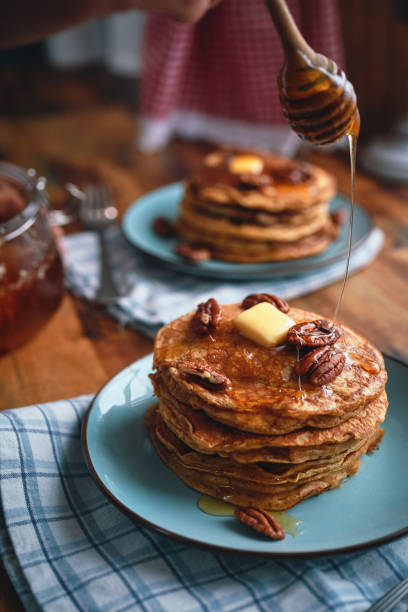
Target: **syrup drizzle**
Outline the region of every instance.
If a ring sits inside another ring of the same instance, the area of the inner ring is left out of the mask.
[[[297,376],[298,382],[298,394],[301,399],[302,396],[302,388],[301,377],[299,376]],[[298,346],[296,344],[296,363],[298,363],[300,359],[300,351]]]
[[[358,112],[356,117],[348,137],[350,157],[350,211],[349,224],[348,247],[345,271],[341,290],[335,309],[333,317],[334,322],[337,322],[337,319],[346,285],[349,273],[349,269],[351,252],[353,229],[354,208],[355,200],[355,174],[356,162],[357,142],[360,124]]]

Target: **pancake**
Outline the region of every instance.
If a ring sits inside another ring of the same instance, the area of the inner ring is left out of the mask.
[[[155,391],[160,400],[160,414],[166,424],[176,436],[191,448],[201,453],[232,457],[235,461],[244,463],[262,461],[267,461],[296,463],[317,458],[331,457],[347,450],[355,450],[368,438],[372,437],[385,416],[387,407],[387,399],[384,392],[375,400],[362,409],[358,414],[339,425],[328,429],[317,429],[305,428],[286,434],[274,436],[248,433],[228,427],[210,418],[202,411],[194,410],[178,401],[167,392],[166,387],[158,381],[155,384]]]
[[[315,215],[317,211],[327,211],[327,200],[319,201],[308,208],[301,211],[284,210],[275,212],[265,211],[261,209],[247,209],[236,204],[225,204],[221,205],[210,201],[196,200],[187,190],[183,199],[183,204],[192,210],[196,210],[214,219],[221,218],[225,218],[237,224],[244,222],[251,223],[262,226],[267,226],[285,223],[292,225],[300,225]]]
[[[325,473],[338,469],[346,460],[350,453],[346,451],[325,459],[312,460],[297,464],[276,464],[272,462],[260,462],[245,464],[239,463],[229,458],[225,458],[218,455],[207,455],[194,451],[173,434],[163,420],[157,404],[152,407],[155,412],[154,423],[156,435],[161,442],[167,447],[169,451],[178,455],[178,459],[182,464],[190,469],[207,472],[214,476],[222,476],[226,478],[239,480],[241,484],[269,486],[281,487],[296,482],[305,482],[313,478],[318,474]]]
[[[265,469],[263,464],[255,464],[243,465],[222,457],[204,455],[192,450],[175,436],[165,425],[155,404],[146,412],[146,424],[153,444],[162,461],[187,484],[198,491],[237,505],[256,505],[265,509],[278,510],[285,510],[306,498],[340,485],[345,478],[353,474],[359,469],[361,456],[381,440],[382,430],[378,431],[356,451],[344,453],[331,462],[310,462],[294,471],[292,466],[283,472],[280,465]]]
[[[338,235],[338,227],[329,217],[329,202],[335,193],[335,182],[333,177],[318,167],[262,151],[221,149],[205,157],[201,167],[187,179],[176,227],[179,235],[185,241],[198,244],[209,249],[213,259],[242,263],[257,263],[288,260],[312,256],[324,251]]]
[[[192,214],[199,213],[206,216],[208,220],[215,219],[225,219],[238,226],[244,223],[248,223],[256,226],[265,227],[279,225],[300,226],[321,215],[327,216],[328,204],[326,200],[314,204],[305,210],[299,211],[293,211],[287,210],[276,212],[263,211],[260,209],[249,210],[234,204],[220,206],[219,204],[195,199],[186,192],[181,206]]]
[[[304,162],[295,161],[262,151],[229,149],[225,149],[212,153],[206,157],[202,166],[188,181],[188,189],[192,188],[195,198],[225,204],[235,203],[247,209],[259,208],[266,211],[301,210],[313,205],[317,200],[329,200],[335,195],[335,179],[321,168]],[[230,171],[230,160],[237,155],[252,155],[263,160],[263,171],[255,177],[248,177],[248,173],[235,174]]]
[[[179,427],[179,421],[183,419],[183,413],[174,411],[170,416],[168,408],[161,398],[159,405],[159,412],[168,427],[175,435],[192,449],[204,454],[217,454],[222,457],[228,457],[239,463],[255,463],[259,462],[268,463],[294,464],[314,460],[319,460],[332,457],[341,453],[356,450],[362,446],[365,440],[349,438],[341,442],[330,442],[317,445],[303,445],[301,435],[297,440],[299,444],[285,444],[284,437],[292,436],[294,432],[280,436],[263,436],[259,434],[251,434],[223,426],[228,431],[235,446],[230,452],[224,449],[229,446],[218,445],[210,450],[207,445],[213,430],[207,431],[207,438],[201,429],[192,436],[186,435],[185,431]],[[260,438],[259,443],[265,445],[250,447],[250,443],[258,443],[257,436]],[[211,419],[215,434],[217,429],[217,423]],[[278,439],[282,439],[282,446],[278,446]],[[199,411],[191,411],[196,415]],[[373,432],[379,427],[373,427]],[[287,441],[292,442],[297,441],[292,439]],[[200,417],[205,414],[200,413]]]
[[[240,303],[223,306],[222,320],[215,335],[199,336],[191,328],[192,313],[183,316],[163,327],[155,337],[154,366],[157,370],[153,377],[154,384],[164,385],[173,398],[195,410],[200,410],[214,420],[239,430],[260,434],[274,435],[286,433],[310,426],[322,429],[335,426],[347,420],[382,394],[387,377],[382,356],[368,341],[345,326],[341,326],[342,336],[337,344],[346,355],[346,363],[340,375],[328,384],[319,388],[304,380],[300,393],[294,370],[296,362],[296,351],[287,345],[273,348],[265,348],[240,335],[232,322],[241,309]],[[228,376],[231,382],[230,388],[219,390],[210,389],[188,378],[178,366],[187,360]],[[288,314],[296,323],[318,319],[319,315],[291,307]]]
[[[247,222],[239,224],[232,222],[225,218],[218,218],[215,223],[214,218],[200,212],[196,209],[189,207],[186,202],[182,202],[180,216],[180,221],[192,228],[207,233],[226,239],[233,237],[239,237],[241,240],[246,239],[254,241],[268,241],[293,242],[317,232],[325,226],[328,216],[327,212],[328,208],[327,204],[321,205],[309,217],[309,219],[303,219],[303,223],[293,224],[283,222],[267,226]]]
[[[293,242],[281,242],[277,241],[271,242],[258,241],[254,242],[231,237],[225,238],[210,233],[206,233],[202,230],[188,226],[181,218],[177,226],[184,239],[189,242],[207,246],[211,251],[213,259],[238,263],[262,263],[272,261],[283,261],[309,257],[320,253],[328,248],[338,233],[338,228],[328,219],[325,226],[317,232]]]
[[[343,353],[342,367],[325,384],[313,385],[307,378],[300,383],[295,371],[298,350],[286,340],[284,345],[266,348],[242,336],[233,324],[233,320],[242,310],[241,304],[223,305],[221,316],[219,306],[214,300],[200,306],[203,318],[209,312],[215,326],[202,335],[204,322],[192,324],[194,313],[185,315],[163,327],[156,336],[154,355],[155,372],[151,376],[158,401],[146,412],[146,425],[153,444],[160,458],[180,479],[197,491],[240,506],[254,505],[267,510],[285,510],[311,496],[341,485],[344,479],[358,472],[362,456],[377,446],[383,435],[381,427],[388,405],[385,390],[386,374],[381,354],[366,340],[346,327],[337,325],[342,334],[330,332],[336,350]],[[276,305],[297,323],[320,319],[320,315],[294,308],[275,298]],[[322,337],[316,329],[312,336],[315,343]],[[332,354],[331,368],[336,362]],[[328,330],[327,323],[321,329]]]

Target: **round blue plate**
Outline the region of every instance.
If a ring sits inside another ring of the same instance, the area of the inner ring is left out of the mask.
[[[292,261],[256,264],[237,264],[212,260],[195,264],[191,264],[176,254],[174,250],[178,239],[161,238],[154,233],[152,227],[155,217],[162,216],[173,222],[176,220],[184,189],[182,183],[173,183],[148,193],[129,206],[122,222],[122,230],[129,242],[143,252],[178,270],[201,276],[217,278],[227,278],[231,280],[251,280],[255,278],[263,278],[296,275],[300,273],[329,265],[346,257],[348,245],[348,222],[343,224],[339,236],[324,253],[311,257]],[[355,205],[352,248],[354,249],[367,238],[372,227],[371,218],[360,206]],[[350,200],[338,194],[330,204],[331,212],[343,207],[348,216],[350,207]]]
[[[291,510],[290,514],[303,521],[301,535],[295,537],[288,535],[281,541],[268,541],[252,533],[230,517],[217,517],[205,514],[196,507],[200,494],[185,485],[161,462],[151,444],[144,423],[144,413],[154,399],[148,375],[152,368],[152,356],[149,355],[126,368],[105,385],[97,395],[88,411],[83,425],[82,438],[86,458],[91,472],[103,491],[123,509],[152,528],[169,535],[186,540],[194,544],[218,549],[276,556],[302,556],[325,555],[369,547],[398,537],[408,532],[408,481],[406,477],[406,467],[408,460],[408,413],[407,406],[408,384],[408,367],[388,357],[386,362],[389,378],[387,389],[390,405],[385,425],[386,432],[379,450],[372,455],[363,457],[361,470],[340,487],[304,501]]]

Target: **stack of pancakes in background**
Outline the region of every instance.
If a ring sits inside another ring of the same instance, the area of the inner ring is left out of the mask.
[[[266,510],[284,510],[311,496],[340,485],[345,478],[359,470],[361,457],[380,442],[383,432],[380,426],[385,417],[387,406],[385,390],[386,375],[382,355],[363,338],[346,327],[340,327],[341,335],[336,344],[345,355],[345,364],[340,374],[330,382],[320,386],[312,385],[307,378],[299,380],[295,373],[297,349],[289,344],[266,348],[241,335],[232,321],[242,310],[242,304],[222,306],[222,315],[216,326],[207,334],[199,333],[194,322],[195,313],[190,313],[175,320],[161,329],[156,337],[154,355],[155,373],[151,375],[158,402],[149,408],[146,415],[146,422],[152,442],[163,462],[187,484],[198,491],[240,506],[258,506]],[[318,319],[318,315],[291,307],[287,315],[296,323]]]
[[[206,156],[200,169],[187,180],[185,193],[177,225],[180,236],[186,241],[208,247],[214,259],[243,263],[252,263],[293,259],[311,256],[324,251],[338,234],[338,226],[330,218],[328,205],[336,190],[335,179],[322,169],[310,164],[294,161],[264,152],[220,150]]]

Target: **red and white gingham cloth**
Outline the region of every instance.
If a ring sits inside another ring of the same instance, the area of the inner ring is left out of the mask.
[[[216,8],[210,11],[197,24],[181,24],[165,16],[153,15],[148,17],[143,56],[140,144],[145,150],[161,147],[174,134],[232,144],[268,146],[275,126],[280,126],[276,131],[287,135],[288,129],[279,105],[276,83],[276,78],[283,62],[283,53],[274,25],[263,0],[223,0]],[[288,0],[288,5],[301,31],[310,45],[342,65],[340,30],[335,0]]]

